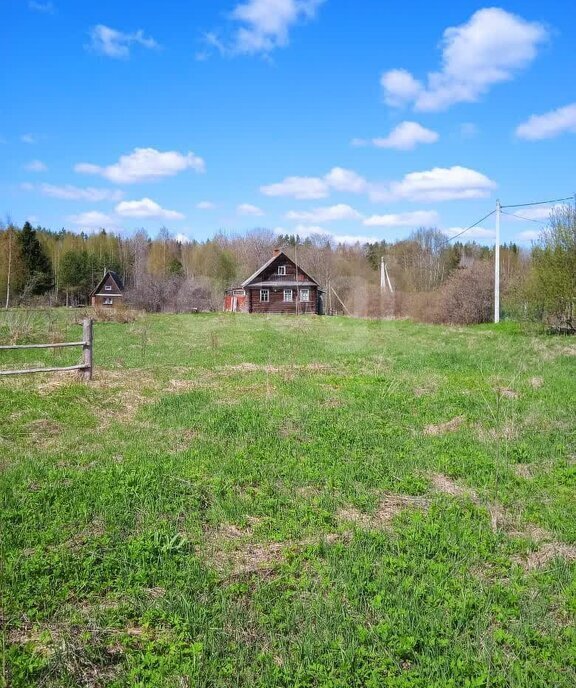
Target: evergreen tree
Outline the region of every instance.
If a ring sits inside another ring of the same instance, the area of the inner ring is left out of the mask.
[[[49,291],[53,286],[54,282],[51,262],[37,236],[36,230],[32,228],[30,223],[26,221],[19,235],[20,252],[24,267],[25,279],[24,293],[31,295],[42,295]]]

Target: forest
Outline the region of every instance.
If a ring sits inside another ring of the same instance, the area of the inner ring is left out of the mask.
[[[493,313],[494,249],[472,241],[452,240],[436,228],[417,228],[406,238],[392,242],[336,244],[326,237],[281,236],[261,227],[240,235],[219,234],[205,241],[178,241],[165,226],[152,238],[143,229],[128,237],[101,229],[95,233],[76,233],[63,229],[57,232],[26,222],[21,228],[8,221],[0,226],[0,303],[7,308],[21,306],[72,306],[89,304],[89,295],[107,268],[120,274],[126,287],[126,303],[134,308],[155,312],[176,312],[220,310],[224,290],[241,282],[270,257],[275,246],[282,248],[327,290],[331,311],[361,317],[410,317],[419,321],[468,324],[490,321]],[[501,246],[500,263],[503,317],[535,320],[569,333],[576,329],[574,300],[576,293],[576,211],[566,205],[552,213],[547,224],[529,250],[512,243]],[[381,289],[379,269],[382,257],[386,263],[393,291]]]

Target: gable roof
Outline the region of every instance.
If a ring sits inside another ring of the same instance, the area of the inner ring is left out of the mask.
[[[111,277],[120,292],[124,292],[124,287],[123,282],[119,275],[115,271],[107,270],[103,277],[100,281],[92,291],[90,295],[93,296],[97,294],[103,286],[109,277]]]
[[[274,255],[247,279],[241,283],[241,287],[246,287],[271,265],[277,260],[282,257],[283,258],[296,266],[295,261],[285,254],[284,251],[280,251]],[[297,268],[299,273],[308,278],[309,281],[315,285],[319,286],[317,281],[315,280],[305,271],[298,265]]]

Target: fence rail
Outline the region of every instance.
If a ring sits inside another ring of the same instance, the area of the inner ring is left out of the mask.
[[[83,341],[40,344],[12,345],[1,345],[0,350],[44,349],[72,347],[82,347],[83,356],[81,364],[70,366],[57,367],[29,368],[17,370],[0,370],[0,376],[48,372],[61,372],[77,370],[82,371],[84,380],[91,380],[93,372],[93,321],[90,319],[83,319]]]

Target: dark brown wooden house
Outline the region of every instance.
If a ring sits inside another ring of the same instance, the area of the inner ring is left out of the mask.
[[[273,256],[252,275],[239,286],[225,291],[224,311],[257,313],[302,314],[323,314],[323,291],[315,280],[281,250],[276,249]]]
[[[123,281],[116,272],[107,270],[102,279],[91,293],[91,305],[94,307],[116,308],[122,305],[124,288]]]

